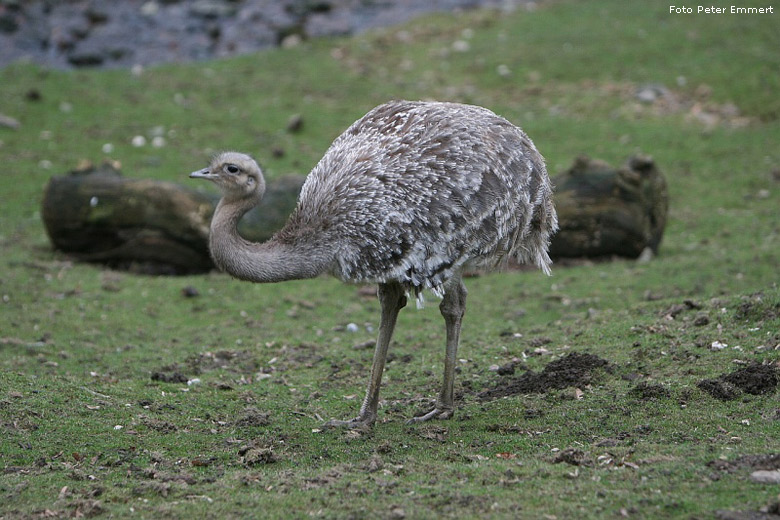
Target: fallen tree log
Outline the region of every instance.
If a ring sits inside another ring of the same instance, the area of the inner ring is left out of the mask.
[[[51,178],[44,189],[42,216],[47,233],[54,247],[83,261],[104,263],[112,267],[153,274],[188,274],[205,272],[214,268],[208,250],[209,223],[219,197],[216,193],[199,191],[173,183],[142,179],[127,179],[113,164],[105,163],[98,167],[87,165],[66,175]],[[292,175],[281,178],[269,187],[262,203],[242,220],[240,230],[249,240],[264,241],[284,224],[294,206],[304,177]]]
[[[45,187],[42,205],[42,217],[48,235],[54,247],[84,261],[104,263],[112,267],[154,274],[186,274],[206,272],[214,267],[208,253],[208,228],[218,197],[216,193],[199,191],[173,183],[122,177],[117,167],[108,162],[98,167],[86,166],[63,176],[53,177]],[[620,256],[635,257],[648,247],[657,253],[665,224],[668,198],[664,179],[650,158],[632,157],[625,166],[615,169],[603,162],[582,157],[576,160],[571,168],[553,179],[556,185],[555,202],[561,229],[550,244],[553,258],[566,258]],[[239,227],[241,234],[251,241],[264,241],[283,226],[295,205],[304,177],[291,174],[270,182],[262,203],[245,216]]]
[[[651,158],[640,156],[630,157],[625,165],[617,169],[601,161],[582,156],[577,158],[569,169],[554,178],[555,190],[554,198],[560,227],[551,244],[550,253],[553,258],[592,258],[616,256],[636,258],[647,248],[657,255],[663,235],[668,209],[668,193],[665,179]]]

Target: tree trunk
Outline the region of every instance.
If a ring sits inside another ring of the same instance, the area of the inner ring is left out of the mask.
[[[47,233],[55,247],[85,261],[100,262],[115,267],[156,274],[185,274],[206,272],[213,267],[208,251],[209,224],[218,198],[218,194],[204,193],[169,182],[125,178],[109,163],[96,168],[90,166],[50,180],[45,189],[42,214]],[[556,185],[555,202],[561,228],[551,243],[551,255],[555,258],[624,256],[636,257],[647,247],[657,253],[665,224],[668,201],[665,181],[651,159],[636,157],[630,159],[624,167],[615,169],[602,162],[581,156],[571,168],[554,179]],[[239,226],[240,233],[249,240],[264,241],[283,226],[296,203],[304,178],[300,176],[285,176],[271,182],[261,204],[246,215]]]

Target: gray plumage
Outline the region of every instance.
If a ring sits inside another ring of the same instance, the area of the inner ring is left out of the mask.
[[[513,256],[522,263],[533,263],[549,274],[551,264],[547,249],[558,222],[552,202],[552,189],[542,157],[524,131],[485,108],[451,103],[394,101],[374,108],[338,137],[306,179],[297,206],[285,227],[265,244],[250,243],[238,236],[236,225],[241,216],[261,199],[265,186],[259,166],[248,156],[230,152],[216,156],[210,167],[191,175],[214,180],[225,194],[215,213],[210,240],[211,253],[217,266],[241,279],[262,282],[311,277],[327,272],[349,282],[379,283],[385,326],[380,332],[372,378],[360,417],[345,424],[374,423],[385,350],[383,335],[389,343],[398,310],[406,303],[402,293],[413,293],[421,303],[421,292],[426,289],[443,298],[441,308],[447,325],[448,343],[444,387],[436,409],[421,420],[452,415],[452,377],[448,365],[454,358],[466,294],[460,276],[465,266],[497,267]]]

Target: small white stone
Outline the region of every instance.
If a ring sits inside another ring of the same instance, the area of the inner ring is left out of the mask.
[[[452,44],[452,48],[454,51],[464,53],[469,51],[470,49],[470,45],[467,41],[463,40],[457,40]]]
[[[144,3],[141,7],[141,13],[145,16],[152,16],[156,15],[159,11],[160,7],[158,3],[153,0],[151,0]]]
[[[102,152],[105,154],[109,154],[113,153],[114,149],[114,145],[111,143],[104,143],[102,147]]]
[[[136,135],[136,136],[132,138],[131,142],[132,146],[137,147],[142,147],[146,145],[146,138],[142,135]]]
[[[359,328],[357,324],[353,323],[350,323],[346,325],[346,330],[350,332],[358,332]]]

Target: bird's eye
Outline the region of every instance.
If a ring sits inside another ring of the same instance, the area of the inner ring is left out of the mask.
[[[239,167],[235,165],[231,164],[226,165],[226,169],[229,173],[234,174],[238,173],[239,171]]]

